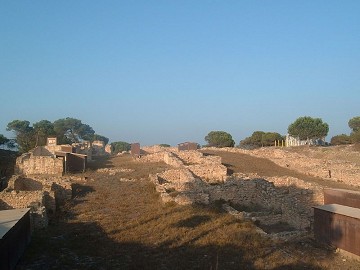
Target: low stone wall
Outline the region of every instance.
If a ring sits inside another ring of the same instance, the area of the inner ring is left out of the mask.
[[[44,174],[53,175],[63,175],[63,161],[61,158],[57,158],[50,156],[34,156],[29,153],[27,153],[17,158],[15,168],[15,174],[32,175]]]
[[[26,177],[19,175],[15,175],[9,180],[8,184],[7,191],[15,190],[16,191],[46,191],[50,197],[55,202],[57,206],[63,205],[66,201],[71,199],[72,195],[72,188],[71,179],[64,177],[42,176],[36,176]],[[56,208],[51,206],[51,208],[55,213]]]
[[[287,148],[263,147],[263,148],[252,150],[248,150],[236,148],[221,148],[221,151],[246,154],[256,157],[266,158],[278,165],[287,168],[309,175],[335,181],[342,182],[349,185],[356,186],[360,186],[359,180],[360,170],[360,162],[353,162],[358,158],[360,161],[360,153],[349,153],[353,159],[343,160],[336,159],[336,155],[333,153],[326,154],[322,153],[316,153],[316,150],[307,150],[311,152],[307,155],[301,155],[298,153],[287,150]],[[203,148],[206,149],[219,151],[219,148]],[[318,158],[319,155],[325,158]]]
[[[213,164],[209,163],[211,164],[199,164],[187,166],[187,167],[193,174],[209,183],[215,183],[222,182],[226,179],[227,175],[227,169],[224,165],[218,164]]]
[[[210,183],[215,183],[219,182],[224,181],[227,176],[227,169],[221,162],[221,157],[217,156],[204,156],[201,152],[194,150],[189,151],[178,151],[176,154],[180,160],[181,159],[184,162],[186,167],[196,176]]]
[[[287,188],[285,189],[276,187],[273,183],[260,178],[256,179],[246,179],[232,178],[222,184],[212,185],[195,178],[194,180],[182,183],[181,186],[175,182],[179,181],[178,170],[169,170],[171,171],[151,176],[152,181],[157,185],[156,189],[161,195],[163,202],[173,201],[180,204],[202,203],[206,204],[217,201],[222,201],[251,207],[254,205],[259,205],[272,214],[267,217],[255,218],[265,224],[282,221],[286,222],[295,228],[302,230],[311,228],[312,224],[312,199],[313,195],[311,191],[301,190],[298,188],[291,189]]]
[[[235,174],[231,176],[227,176],[227,168],[221,164],[221,158],[216,156],[205,156],[201,153],[197,151],[178,151],[172,152],[168,149],[165,151],[157,152],[150,155],[151,161],[162,156],[164,161],[175,169],[168,170],[162,173],[151,176],[152,181],[154,182],[163,202],[168,202],[173,201],[179,204],[184,204],[201,203],[206,204],[218,201],[223,201],[235,204],[251,207],[255,205],[259,205],[271,214],[254,218],[266,225],[275,222],[283,221],[288,223],[293,227],[300,230],[310,229],[312,225],[312,206],[323,203],[322,187],[308,183],[296,178],[288,177],[273,177],[264,179],[256,175],[248,176],[240,174]]]
[[[180,167],[184,167],[184,166],[183,162],[172,153],[170,152],[164,152],[164,159],[163,161],[167,164],[174,167],[178,168]]]
[[[2,192],[0,192],[0,209],[24,208],[29,207],[31,208],[31,216],[34,221],[35,228],[42,228],[48,225],[48,218],[55,214],[57,208],[65,203],[66,201],[71,199],[72,195],[72,185],[70,179],[64,177],[44,176],[31,176],[33,177],[19,175],[15,175],[8,181],[8,187]]]
[[[136,160],[140,162],[163,162],[164,160],[164,152],[157,152],[152,154],[144,155],[137,159]]]
[[[12,191],[7,191],[9,192],[4,191],[0,193],[0,210],[16,209],[21,208],[30,208],[32,227],[35,228],[43,228],[47,227],[48,223],[47,211],[46,210],[45,195],[43,191]]]
[[[19,191],[31,191],[42,190],[43,188],[43,183],[34,179],[30,178],[23,177],[19,176],[13,176],[9,181],[9,188]]]

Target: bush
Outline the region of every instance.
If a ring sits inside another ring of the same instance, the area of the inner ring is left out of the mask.
[[[120,152],[127,151],[129,151],[131,148],[131,144],[127,143],[128,142],[118,141],[120,142],[115,142],[111,143],[111,145],[112,153],[116,154]]]
[[[341,135],[337,135],[331,138],[331,142],[330,140],[331,145],[340,145],[351,144],[352,142],[351,137],[345,134],[339,134]]]
[[[159,144],[159,146],[164,147],[171,147],[171,145],[167,144]]]

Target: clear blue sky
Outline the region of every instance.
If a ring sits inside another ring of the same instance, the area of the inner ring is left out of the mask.
[[[228,131],[237,143],[257,130],[286,133],[288,125],[301,116],[319,117],[330,126],[328,140],[335,135],[350,132],[347,124],[349,119],[360,114],[360,1],[305,0],[301,1],[259,1],[253,0],[220,1],[152,0],[140,1],[24,1],[2,0],[0,4],[0,133],[12,137],[11,133],[6,132],[6,124],[14,119],[27,120],[32,123],[45,119],[52,121],[60,118],[74,117],[93,127],[97,133],[109,137],[111,141],[139,142],[144,145],[163,143],[175,144],[185,141],[204,143],[204,138],[210,130]]]

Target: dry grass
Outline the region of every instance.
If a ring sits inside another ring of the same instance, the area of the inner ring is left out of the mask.
[[[310,237],[291,243],[275,243],[256,233],[253,223],[239,221],[220,211],[218,207],[192,206],[181,206],[173,204],[162,204],[153,186],[146,178],[148,174],[164,170],[167,166],[161,163],[139,163],[126,156],[97,162],[103,166],[135,169],[134,173],[119,173],[113,176],[97,172],[93,170],[87,173],[87,181],[74,186],[74,200],[64,208],[59,218],[50,225],[48,229],[34,234],[31,244],[17,269],[306,269],[323,269],[327,267],[334,269],[350,269],[329,250],[315,244]],[[134,179],[131,183],[119,180],[126,177]],[[92,169],[96,169],[95,163]]]

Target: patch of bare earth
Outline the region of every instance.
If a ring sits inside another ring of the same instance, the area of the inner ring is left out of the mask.
[[[238,220],[222,211],[220,205],[204,206],[181,206],[173,204],[162,204],[154,187],[148,180],[148,174],[160,172],[168,167],[162,163],[138,163],[128,156],[98,160],[86,174],[87,180],[74,184],[73,201],[66,206],[46,230],[34,232],[31,243],[16,269],[359,269],[360,264],[345,262],[331,250],[315,242],[309,237],[296,240],[290,243],[277,243],[266,238],[257,233],[252,223]],[[114,174],[95,170],[99,167],[113,169],[132,169],[130,170],[119,170]],[[244,161],[251,166],[252,160]]]

